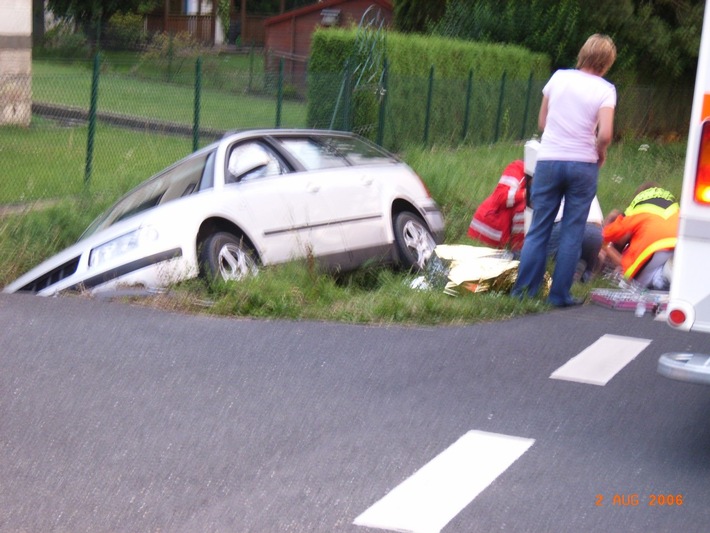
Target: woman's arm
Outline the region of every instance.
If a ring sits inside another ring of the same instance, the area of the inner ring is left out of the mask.
[[[538,122],[538,127],[541,132],[545,129],[549,103],[548,104],[548,99],[545,95],[543,97],[539,113]]]
[[[598,125],[597,130],[596,145],[598,156],[598,164],[600,168],[603,165],[606,159],[607,149],[612,140],[613,134],[614,108],[610,107],[604,107],[599,110],[598,117]]]

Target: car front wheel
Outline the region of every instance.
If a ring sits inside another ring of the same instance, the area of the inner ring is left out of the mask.
[[[413,270],[418,270],[422,269],[434,250],[436,243],[433,236],[424,221],[418,216],[410,212],[403,212],[396,215],[393,225],[394,227],[394,235],[400,263],[405,268]]]
[[[226,232],[218,232],[207,238],[203,243],[200,250],[199,259],[201,272],[209,279],[235,280],[237,281],[258,273],[258,267],[253,249],[242,239]]]

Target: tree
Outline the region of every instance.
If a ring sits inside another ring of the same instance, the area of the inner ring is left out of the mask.
[[[697,62],[705,1],[699,0],[657,0],[653,1],[631,0],[601,0],[593,9],[589,9],[590,23],[595,24],[614,37],[618,48],[622,66],[628,64],[636,71],[642,80],[689,80],[694,78]]]
[[[581,8],[579,0],[532,0],[528,2],[519,2],[515,0],[450,0],[442,18],[429,28],[434,33],[450,37],[477,41],[516,44],[537,52],[548,53],[554,66],[568,66],[573,61],[580,33]]]
[[[86,31],[95,28],[97,23],[104,25],[116,12],[128,13],[132,12],[145,13],[161,5],[163,0],[47,0],[48,8],[56,15],[62,17],[72,17]]]
[[[44,21],[45,14],[44,7],[44,0],[32,0],[32,10],[33,14],[32,23],[32,30],[33,44],[35,45],[43,43],[45,30]]]
[[[591,33],[606,33],[614,38],[619,56],[613,69],[631,79],[635,78],[639,81],[667,81],[692,79],[696,67],[704,4],[704,0],[599,0],[592,2],[581,0],[531,0],[525,3],[514,0],[449,0],[444,14],[439,21],[429,27],[432,32],[447,36],[480,41],[518,44],[534,51],[547,53],[551,57],[554,68],[567,68],[575,66],[577,51]]]
[[[447,2],[446,0],[394,0],[394,16],[395,26],[399,30],[405,32],[425,32],[431,24],[439,20],[445,13]]]

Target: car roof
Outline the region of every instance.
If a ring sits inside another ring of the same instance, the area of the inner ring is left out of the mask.
[[[359,135],[355,133],[337,130],[321,129],[293,128],[279,129],[281,128],[274,128],[270,129],[243,129],[231,130],[225,133],[222,139],[233,137],[251,137],[270,136],[277,137],[300,136],[320,136],[341,137],[365,139]]]

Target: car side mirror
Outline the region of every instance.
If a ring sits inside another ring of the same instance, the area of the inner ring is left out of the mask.
[[[265,168],[271,162],[268,156],[265,152],[255,150],[243,151],[236,150],[230,157],[228,168],[230,176],[234,182],[240,181],[245,176],[255,171]]]

